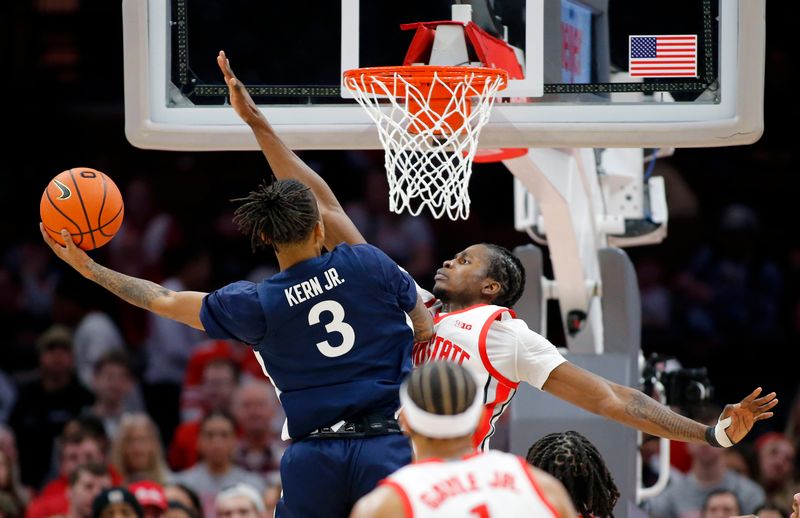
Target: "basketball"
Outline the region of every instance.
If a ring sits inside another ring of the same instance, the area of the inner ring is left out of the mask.
[[[118,231],[123,221],[124,207],[121,193],[113,181],[102,172],[87,167],[80,167],[67,170],[59,174],[49,182],[42,196],[40,204],[40,216],[45,229],[51,237],[59,243],[64,243],[60,233],[62,229],[68,229],[75,244],[84,250],[92,250],[106,244]]]

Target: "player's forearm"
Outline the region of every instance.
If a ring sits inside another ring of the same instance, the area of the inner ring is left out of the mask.
[[[166,299],[174,298],[177,293],[153,282],[125,275],[102,266],[92,261],[88,263],[86,272],[82,272],[86,277],[100,285],[132,305],[154,312],[163,316],[170,316],[163,313],[161,307]]]
[[[259,145],[277,179],[295,179],[306,185],[311,189],[322,209],[331,209],[340,208],[340,204],[326,182],[312,169],[299,158],[279,137],[265,117],[261,116],[249,123]]]
[[[614,384],[613,389],[617,398],[607,411],[609,417],[649,434],[674,440],[687,442],[706,443],[705,434],[707,426],[676,413],[664,405],[643,393],[632,388]]]
[[[433,320],[431,315],[418,293],[417,296],[417,301],[414,309],[409,314],[413,324],[414,330],[414,338],[417,342],[429,340],[433,335]]]

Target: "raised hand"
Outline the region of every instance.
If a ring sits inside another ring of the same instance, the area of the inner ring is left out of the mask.
[[[752,428],[755,422],[773,417],[773,414],[770,410],[776,406],[778,402],[775,391],[764,396],[758,397],[763,390],[759,387],[737,404],[730,404],[726,406],[721,415],[720,419],[731,418],[731,422],[725,431],[730,440],[735,444],[742,440]]]
[[[230,63],[224,51],[220,51],[217,57],[217,63],[224,76],[225,82],[228,87],[230,100],[232,106],[236,112],[248,125],[252,125],[265,119],[243,84],[235,75],[230,67]]]

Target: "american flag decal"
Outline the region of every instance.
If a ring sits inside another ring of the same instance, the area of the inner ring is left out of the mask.
[[[634,77],[654,78],[659,77],[697,77],[697,35],[631,35],[629,39],[629,76]]]

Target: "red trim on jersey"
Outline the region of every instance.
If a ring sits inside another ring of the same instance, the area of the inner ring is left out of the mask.
[[[443,463],[445,459],[434,457],[429,458],[420,460],[415,460],[411,463],[414,464],[437,463]]]
[[[548,499],[547,499],[532,475],[531,474],[528,468],[529,466],[525,460],[521,457],[517,457],[517,459],[520,463],[521,467],[541,501],[544,503],[553,514],[553,516],[557,518],[560,516],[559,513]]]
[[[484,411],[480,420],[479,425],[473,436],[472,443],[475,448],[480,448],[481,444],[491,430],[492,419],[496,407],[498,403],[507,399],[512,389],[501,382],[497,385],[495,400],[485,405]]]
[[[484,366],[488,372],[502,384],[513,389],[518,388],[519,382],[513,382],[509,380],[493,367],[489,360],[486,348],[486,338],[491,325],[495,320],[499,320],[501,314],[507,311],[514,317],[513,311],[506,308],[502,308],[491,314],[482,327],[479,337],[479,342],[478,346],[480,356]],[[495,402],[499,399],[496,397]]]
[[[449,312],[441,314],[441,312],[434,317],[434,323],[439,323],[443,319],[450,316],[462,313],[469,311],[478,307],[486,306],[487,304],[482,303],[476,304],[462,309]]]
[[[410,499],[408,495],[402,487],[396,481],[385,479],[379,482],[379,486],[386,486],[394,489],[400,498],[402,502],[405,513],[405,518],[413,518],[414,515],[412,505]]]

